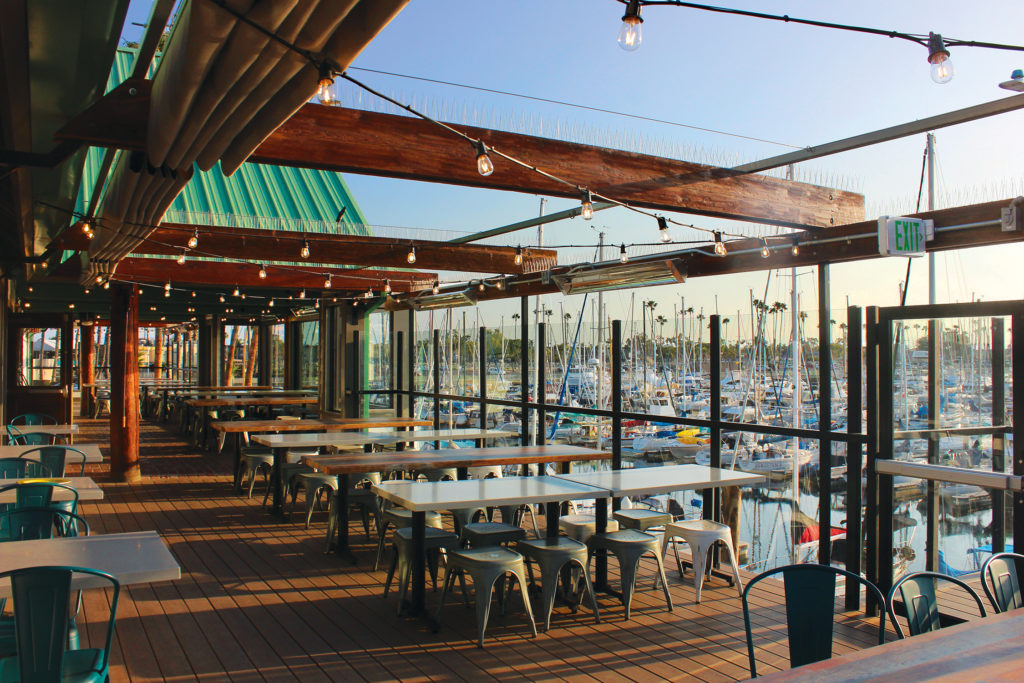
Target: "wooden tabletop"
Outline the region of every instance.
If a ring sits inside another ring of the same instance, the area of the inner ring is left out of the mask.
[[[869,648],[789,670],[762,676],[758,680],[767,683],[800,682],[817,683],[905,681],[909,682],[942,681],[965,683],[976,681],[1024,681],[1024,610],[1015,610],[874,647]]]
[[[314,420],[310,419],[294,420],[255,420],[217,421],[210,423],[213,429],[227,433],[292,432],[341,431],[374,428],[431,426],[433,421],[410,418],[384,417],[370,417],[366,418],[340,418],[328,420]]]
[[[64,477],[55,479],[59,483],[65,483],[61,479],[69,480],[66,484],[78,492],[79,500],[102,500],[104,495],[102,490],[91,477]],[[0,491],[0,504],[16,503],[16,488]],[[65,501],[72,500],[73,496],[65,489],[58,487],[53,492],[53,501]],[[0,480],[0,489],[17,484],[24,480]]]
[[[68,447],[81,451],[85,454],[87,463],[98,463],[103,462],[103,458],[99,444],[75,444]],[[0,458],[18,458],[25,452],[44,447],[46,446],[5,445],[0,447]],[[77,455],[71,454],[68,459],[73,465],[76,461]],[[38,450],[31,457],[38,460]],[[56,446],[63,446],[61,443]]]
[[[609,492],[555,477],[542,475],[526,477],[513,477],[433,482],[416,482],[405,480],[388,481],[372,486],[372,490],[380,496],[404,508],[415,511],[424,511],[474,507],[484,504],[490,506],[568,501],[609,497]]]
[[[360,446],[372,444],[383,445],[420,441],[443,441],[489,439],[515,437],[509,433],[492,430],[466,429],[447,430],[397,431],[355,433],[300,433],[278,434],[255,434],[250,439],[258,444],[275,448],[292,447],[296,448],[309,447],[343,447]]]
[[[136,532],[9,542],[3,544],[4,551],[0,556],[0,573],[35,566],[73,566],[93,568],[114,575],[123,586],[127,585],[180,578],[180,567],[163,540],[155,531]],[[74,577],[72,589],[80,589],[110,586],[109,582],[92,577]],[[11,597],[10,581],[0,580],[0,598]]]
[[[253,396],[251,397],[235,397],[192,399],[188,399],[184,402],[189,406],[198,408],[225,407],[267,406],[272,405],[314,405],[319,403],[319,398],[298,396],[294,397],[272,396],[263,397]]]
[[[351,454],[328,456],[308,456],[303,462],[321,472],[329,474],[347,474],[378,470],[419,468],[426,469],[531,464],[598,460],[611,458],[611,453],[576,446],[555,444],[542,446],[447,449],[425,451],[403,451],[392,453],[381,453]]]

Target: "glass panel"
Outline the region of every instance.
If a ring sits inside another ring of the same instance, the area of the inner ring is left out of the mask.
[[[224,348],[222,354],[223,361],[222,370],[223,384],[228,385],[250,386],[259,384],[258,341],[259,337],[258,327],[247,325],[224,325]]]
[[[391,317],[389,313],[384,312],[370,315],[368,323],[368,343],[367,347],[368,361],[365,366],[364,384],[366,390],[389,390],[392,386],[392,371],[391,356],[392,350]],[[393,408],[392,397],[384,393],[372,395],[369,405],[370,409]]]
[[[283,388],[285,379],[285,365],[286,361],[285,344],[285,325],[281,323],[270,326],[270,384],[275,388]]]
[[[299,330],[299,378],[298,385],[300,389],[318,389],[320,372],[319,343],[319,321],[309,321],[300,323]]]
[[[51,386],[61,384],[62,371],[60,363],[61,335],[61,328],[26,328],[21,330],[20,354],[21,358],[18,381],[21,386]]]

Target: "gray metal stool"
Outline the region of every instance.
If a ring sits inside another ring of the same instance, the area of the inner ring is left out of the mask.
[[[388,508],[380,511],[378,518],[378,533],[379,539],[374,571],[378,570],[383,559],[387,530],[391,525],[397,529],[412,527],[412,511],[401,508]],[[433,511],[426,511],[425,516],[426,527],[442,528],[442,521],[440,513]]]
[[[585,543],[596,531],[596,516],[587,514],[570,514],[559,517],[559,530],[570,538]],[[619,530],[619,525],[617,521],[613,520],[608,520],[606,524],[606,531],[610,532]]]
[[[270,488],[269,481],[273,466],[273,457],[271,452],[253,451],[242,453],[242,462],[247,471],[248,498],[252,498],[252,492],[254,487],[256,474],[260,469],[265,467],[264,474],[268,492]],[[266,498],[263,499],[265,504]]]
[[[530,559],[538,564],[541,575],[542,597],[541,603],[545,618],[545,631],[550,630],[550,622],[560,574],[566,565],[578,565],[569,569],[574,576],[570,587],[573,594],[579,594],[581,582],[592,605],[596,623],[600,622],[598,607],[593,591],[588,569],[588,550],[585,544],[563,536],[553,538],[544,538],[520,541],[515,548],[524,556],[528,568]]]
[[[661,557],[661,549],[659,539],[649,534],[633,530],[623,530],[614,532],[593,534],[587,541],[590,558],[599,550],[606,550],[616,555],[620,565],[621,587],[621,600],[625,609],[625,620],[630,618],[630,607],[638,565],[642,556],[648,553],[653,554],[658,564],[658,578],[661,582],[669,612],[673,609],[667,582]]]
[[[620,528],[641,531],[645,531],[651,528],[663,526],[672,523],[673,518],[670,513],[640,508],[635,508],[631,509],[614,511],[613,518],[619,522]]]
[[[413,528],[407,527],[397,530],[392,538],[395,553],[385,582],[384,597],[387,597],[392,581],[397,572],[399,599],[398,613],[400,616],[411,576],[413,563]],[[450,552],[459,550],[459,536],[451,532],[431,527],[425,529],[424,547],[426,551],[434,589],[437,589],[437,558],[441,549]]]
[[[318,502],[323,489],[328,489],[328,497],[334,494],[338,487],[338,476],[312,471],[300,471],[293,476],[290,483],[291,503],[288,514],[293,512],[299,488],[303,489],[305,505],[305,528],[309,528],[314,505]]]
[[[521,522],[520,512],[524,511],[529,514],[533,527],[535,538],[540,538],[541,535],[539,529],[536,514],[532,506],[525,504],[519,504],[515,505],[506,505],[496,507],[500,512],[502,522],[518,526]]]
[[[526,539],[526,531],[516,525],[494,522],[467,523],[461,528],[460,539],[464,547],[480,548],[498,546]]]
[[[537,632],[527,591],[524,558],[518,553],[502,548],[489,547],[464,550],[448,554],[444,585],[437,611],[436,620],[440,627],[441,614],[446,596],[452,585],[455,577],[464,572],[470,575],[474,583],[478,632],[478,644],[482,649],[484,641],[484,635],[490,611],[492,591],[496,582],[508,573],[513,573],[520,587],[526,612],[534,637]],[[503,607],[506,598],[503,585],[498,587],[499,599]]]

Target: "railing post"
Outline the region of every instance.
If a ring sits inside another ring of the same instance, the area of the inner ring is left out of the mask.
[[[831,467],[832,463],[831,418],[831,323],[829,267],[827,263],[820,263],[818,267],[818,291],[819,347],[818,351],[819,445],[818,480],[819,498],[818,504],[819,520],[819,532],[818,563],[828,566],[831,562]],[[799,468],[798,453],[794,453],[795,462]]]
[[[612,418],[611,431],[612,453],[612,469],[616,470],[621,469],[622,459],[621,439],[622,435],[622,357],[621,320],[613,320],[611,334],[611,406]]]
[[[863,464],[863,444],[847,441],[847,523],[845,565],[848,571],[859,575],[861,571],[861,559],[863,539],[861,514],[862,500],[861,475]],[[859,307],[849,306],[847,316],[847,430],[848,434],[862,434],[862,401],[861,390],[863,381],[862,370],[862,312]],[[860,585],[852,579],[846,579],[846,610],[860,610]]]
[[[935,430],[939,427],[941,384],[941,361],[939,357],[941,327],[938,320],[928,320],[928,412],[928,429]],[[938,515],[939,505],[937,483],[928,479],[926,483],[926,508],[925,569],[929,571],[937,571],[938,559]],[[939,442],[933,431],[928,440],[927,460],[928,464],[939,464]],[[887,385],[882,384],[882,390]]]
[[[416,348],[415,311],[411,309],[408,312],[409,317],[408,328],[408,413],[410,417],[416,417],[415,398],[416,364]]]
[[[396,331],[394,346],[392,350],[394,362],[394,382],[392,386],[394,393],[392,393],[395,411],[397,417],[403,417],[404,413],[402,397],[402,389],[404,373],[404,360],[403,355],[404,333],[401,331]]]
[[[1021,342],[1021,337],[1024,332],[1024,313],[1014,313],[1011,318],[1012,339],[1011,354],[1012,379],[1014,388],[1024,387],[1024,342]],[[1017,476],[1024,476],[1024,406],[1024,401],[1015,399],[1013,403],[1013,428],[1014,442],[1013,473]],[[1016,544],[1024,544],[1024,492],[1016,491],[1013,495],[1013,539]],[[1024,567],[1018,564],[1018,574],[1024,573]],[[1021,545],[1014,545],[1018,553]]]
[[[520,355],[521,369],[520,375],[521,391],[520,401],[521,415],[521,423],[520,428],[522,445],[529,445],[529,425],[530,421],[529,408],[529,382],[530,378],[529,365],[529,302],[527,296],[522,296],[521,301],[520,335],[521,343]]]
[[[537,416],[538,432],[535,445],[541,446],[545,444],[546,418],[546,365],[545,361],[546,351],[546,323],[540,322],[537,326],[537,361],[538,365],[537,380],[537,395],[538,399],[537,406]]]
[[[710,315],[710,343],[709,355],[710,371],[710,418],[711,422],[710,437],[710,467],[721,468],[721,440],[722,436],[721,417],[721,340],[720,315]],[[703,490],[702,499],[702,516],[706,519],[719,520],[719,509],[720,495],[717,489]]]
[[[479,329],[478,356],[479,370],[479,393],[480,397],[479,406],[480,415],[479,426],[481,430],[486,430],[488,425],[487,359],[486,354],[486,347],[487,339],[486,328],[482,326]],[[482,447],[485,443],[483,439],[479,439],[475,442],[478,447]]]
[[[432,338],[432,349],[433,365],[432,369],[433,377],[433,427],[435,430],[440,429],[440,381],[441,371],[440,348],[440,330],[434,328]],[[438,440],[435,444],[435,448],[440,449],[440,443]]]
[[[879,509],[878,482],[876,472],[876,459],[878,451],[879,409],[879,368],[878,307],[871,306],[866,309],[866,337],[865,358],[866,380],[865,395],[866,399],[866,502],[865,531],[866,572],[868,580],[877,585],[879,569],[878,561]],[[869,596],[865,610],[870,616],[885,606],[875,605]]]
[[[879,377],[878,382],[878,447],[876,459],[892,459],[893,447],[893,321],[887,317],[879,320],[877,328],[879,353],[878,358]],[[877,548],[879,569],[877,585],[883,595],[887,595],[893,584],[893,539],[894,523],[893,476],[888,474],[878,474],[878,511],[879,515]]]
[[[993,426],[1006,424],[1005,407],[1005,353],[1004,322],[1002,318],[992,318],[991,322],[992,422]],[[1005,503],[1006,491],[994,490],[992,494],[992,545],[993,553],[1005,552]],[[1005,472],[1005,434],[993,434],[992,445],[992,470],[1001,473]]]

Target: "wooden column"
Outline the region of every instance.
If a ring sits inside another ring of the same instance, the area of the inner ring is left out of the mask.
[[[111,386],[110,420],[111,462],[111,472],[115,480],[132,483],[140,481],[139,450],[138,397],[139,388],[138,365],[138,285],[111,284],[110,344]]]
[[[93,324],[82,324],[79,328],[80,332],[79,353],[80,417],[88,417],[92,415],[96,390],[94,386],[85,387],[94,383],[95,379],[95,361],[94,328]]]
[[[164,333],[163,329],[155,328],[155,338],[153,352],[151,359],[154,369],[154,377],[158,379],[162,377],[163,359],[163,341]]]

